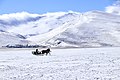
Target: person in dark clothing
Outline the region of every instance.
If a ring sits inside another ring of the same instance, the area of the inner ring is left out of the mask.
[[[36,50],[36,54],[40,53],[39,52],[37,48]]]

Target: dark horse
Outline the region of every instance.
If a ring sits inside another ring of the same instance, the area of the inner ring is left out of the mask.
[[[50,56],[50,51],[51,53],[50,48],[48,48],[48,49],[40,51],[39,52],[37,48],[36,51],[33,51],[32,54],[37,55],[44,55],[44,54],[48,55],[48,52]]]
[[[48,55],[48,52],[50,56],[50,51],[51,53],[50,48],[46,49],[48,50],[42,50],[41,53],[44,54]]]

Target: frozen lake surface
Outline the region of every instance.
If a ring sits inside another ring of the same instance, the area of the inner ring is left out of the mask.
[[[120,80],[120,49],[119,47],[115,47],[113,48],[86,48],[68,49],[52,49],[51,55],[47,56],[38,56],[32,55],[31,51],[35,50],[33,49],[22,49],[24,50],[18,49],[5,49],[7,50],[0,49],[0,80]]]

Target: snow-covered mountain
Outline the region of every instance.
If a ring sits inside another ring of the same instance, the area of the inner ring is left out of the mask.
[[[0,15],[0,45],[3,46],[10,44],[12,45],[19,44],[32,44],[45,45],[55,47],[92,47],[111,46],[120,46],[120,15],[116,15],[116,14],[99,11],[92,11],[84,13],[70,11],[68,12],[64,12],[48,13],[40,15],[41,14],[32,14],[25,12],[20,13],[6,14]]]
[[[19,44],[24,45],[27,44],[25,45],[29,44],[29,41],[25,40],[25,37],[19,34],[12,33],[6,32],[0,32],[0,47],[8,45],[12,45]]]

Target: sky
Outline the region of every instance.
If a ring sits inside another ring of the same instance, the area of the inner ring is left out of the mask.
[[[64,11],[62,12],[72,11],[81,12],[85,12],[93,10],[100,10],[104,11],[105,10],[105,6],[106,7],[113,4],[114,0],[0,0],[0,14],[5,14],[12,13],[21,12],[26,11],[24,12],[34,13],[41,14],[49,12],[57,12]]]

